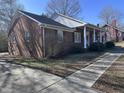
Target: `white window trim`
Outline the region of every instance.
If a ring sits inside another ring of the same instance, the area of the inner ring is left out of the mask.
[[[63,42],[64,32],[60,30],[57,31],[58,42]]]
[[[16,38],[14,32],[12,32],[9,38],[10,42],[12,43],[16,43]]]
[[[25,42],[30,42],[30,34],[27,30],[26,32],[25,30],[24,35]]]
[[[81,33],[79,32],[74,32],[74,43],[81,43]]]

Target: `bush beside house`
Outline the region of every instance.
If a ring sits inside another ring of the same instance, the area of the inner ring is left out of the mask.
[[[89,48],[90,51],[95,51],[99,52],[104,51],[105,47],[105,45],[104,44],[99,42],[95,42],[94,44],[93,42]]]
[[[106,48],[114,48],[115,46],[114,42],[110,41],[105,43]]]
[[[109,41],[104,44],[99,42],[92,43],[90,47],[89,48],[90,51],[94,51],[101,52],[105,50],[106,49],[111,49],[115,47],[115,45],[113,41]]]

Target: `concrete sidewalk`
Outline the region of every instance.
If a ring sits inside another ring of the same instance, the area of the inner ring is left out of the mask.
[[[110,67],[113,62],[114,62],[119,58],[121,54],[113,53],[106,53],[105,55],[101,57],[94,63],[85,68],[82,69],[67,77],[59,82],[56,82],[58,83],[52,85],[47,88],[40,91],[37,93],[101,93],[101,92],[91,89],[91,87],[96,81],[105,71],[106,69]]]

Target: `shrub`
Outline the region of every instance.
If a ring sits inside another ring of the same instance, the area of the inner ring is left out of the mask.
[[[94,42],[96,43],[92,43],[89,48],[90,51],[96,51],[100,52],[104,50],[105,48],[104,44],[99,42]]]
[[[8,46],[6,45],[0,45],[0,52],[8,52]]]
[[[83,51],[83,49],[79,46],[73,46],[70,51],[71,54],[82,53]]]
[[[106,48],[114,48],[115,46],[114,42],[110,41],[105,43]]]

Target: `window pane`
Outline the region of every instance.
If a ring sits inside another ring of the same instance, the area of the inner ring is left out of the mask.
[[[79,32],[74,32],[74,42],[77,43],[81,43],[81,33]]]
[[[29,42],[30,40],[30,33],[29,32],[25,32],[24,34],[24,38],[26,42]]]
[[[57,31],[58,38],[58,42],[62,42],[63,40],[63,31]]]

